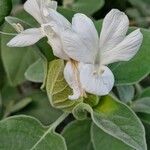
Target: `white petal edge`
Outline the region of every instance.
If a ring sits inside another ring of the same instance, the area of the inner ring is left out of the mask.
[[[57,10],[57,5],[58,5],[57,1],[49,0],[51,1],[48,0],[49,3],[48,2],[48,7],[54,10]],[[46,0],[46,1],[47,1],[47,0]]]
[[[48,44],[52,47],[54,55],[59,58],[66,60],[69,60],[69,56],[67,55],[63,49],[62,41],[61,40],[61,36],[60,34],[61,28],[57,26],[58,25],[54,22],[51,22],[51,23],[43,25],[42,24],[42,28],[46,35],[48,39]]]
[[[72,20],[72,27],[73,31],[75,31],[80,37],[82,41],[86,46],[88,50],[87,52],[92,58],[90,59],[94,59],[93,58],[92,56],[97,54],[99,46],[98,43],[99,45],[99,39],[98,34],[93,22],[90,18],[83,14],[79,13],[75,14]],[[82,49],[78,49],[75,51],[80,51],[80,53],[82,53]]]
[[[73,91],[73,95],[70,95],[67,97],[71,100],[77,100],[81,95],[81,94],[78,81],[76,80],[76,76],[78,72],[75,72],[75,70],[73,70],[71,62],[67,62],[67,63],[64,69],[64,77],[66,81],[70,87]]]
[[[95,66],[91,64],[82,64],[80,68],[80,79],[82,87],[86,92],[97,95],[101,96],[106,95],[111,91],[114,85],[114,76],[110,69],[108,67],[104,66],[102,66],[103,73],[98,75],[99,74],[95,73],[96,69],[95,71]]]
[[[41,15],[40,6],[39,7],[40,3],[38,0],[27,0],[24,5],[24,10],[34,17],[41,25],[43,22],[43,20]]]
[[[60,30],[64,30],[70,28],[71,28],[71,23],[62,15],[55,10],[52,9],[48,7],[45,7],[43,10],[44,19],[49,23],[54,22],[62,29]]]
[[[102,59],[101,63],[104,65],[105,65],[116,62],[121,61],[128,61],[135,56],[138,51],[139,50],[143,40],[143,36],[141,32],[140,33],[140,29],[138,29],[132,32],[127,36],[126,35],[125,39],[114,48],[112,50],[104,52],[105,53],[102,53],[101,59]]]
[[[24,31],[20,33],[12,39],[7,43],[7,46],[12,47],[22,47],[29,46],[34,44],[44,37],[44,35],[42,33],[41,28],[32,28],[30,29],[24,30]]]
[[[103,22],[102,29],[100,35],[100,50],[101,52],[108,51],[115,47],[118,44],[124,39],[128,29],[129,25],[129,20],[127,16],[122,12],[117,9],[112,9],[105,17]]]

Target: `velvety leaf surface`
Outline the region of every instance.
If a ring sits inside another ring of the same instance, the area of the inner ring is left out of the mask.
[[[93,117],[92,117],[95,124],[99,127],[105,132],[111,135],[125,143],[133,148],[140,150],[146,150],[147,148],[146,149],[145,133],[144,128],[142,124],[138,118],[131,109],[122,103],[116,100],[111,96],[104,96],[100,101],[99,105],[95,108],[93,113]]]
[[[66,150],[66,146],[64,140],[62,136],[56,133],[51,131],[49,132],[47,132],[47,128],[42,125],[39,121],[33,118],[25,116],[17,116],[15,117],[11,117],[1,121],[0,124],[0,136],[1,134],[0,143],[0,149],[7,150],[48,150],[52,149],[59,150]]]
[[[79,116],[84,116],[86,111],[90,112],[93,122],[101,129],[106,133],[121,141],[129,146],[134,149],[142,150],[146,150],[147,149],[145,137],[145,131],[143,126],[139,119],[136,115],[129,107],[117,100],[111,96],[108,95],[101,98],[99,104],[94,108],[94,112],[92,109],[89,105],[82,103],[78,104],[73,110],[73,113],[75,117],[80,119]],[[84,117],[80,118],[82,119]]]
[[[91,132],[91,137],[94,149],[97,150],[101,150],[99,149],[103,148],[103,150],[135,150],[131,148],[119,140],[118,140],[115,138],[106,133],[95,125],[93,124],[92,123]]]
[[[17,114],[23,114],[32,116],[36,118],[41,121],[44,125],[49,125],[49,124],[54,122],[62,113],[61,111],[57,110],[51,106],[48,99],[46,94],[42,92],[38,91],[36,92],[35,92],[32,94],[28,96],[31,97],[32,101],[26,108],[18,112],[20,113]]]
[[[122,86],[117,86],[117,90],[119,95],[120,100],[126,103],[130,101],[134,98],[134,95],[135,91],[134,86],[130,85],[126,85]]]
[[[150,115],[150,97],[144,97],[146,98],[142,98],[137,100],[133,102],[131,106],[134,111],[137,112],[146,113]]]
[[[25,79],[24,74],[27,68],[36,61],[39,57],[39,56],[37,52],[37,47],[35,46],[23,48],[11,48],[5,45],[13,38],[13,36],[3,35],[1,37],[1,46],[2,58],[4,66],[7,76],[8,79],[11,85],[15,86],[21,83],[26,80]],[[6,23],[3,29],[4,32],[10,32],[14,33],[15,31],[7,24]]]
[[[47,79],[46,89],[51,105],[56,108],[61,109],[68,111],[72,110],[73,107],[80,102],[80,100],[72,101],[68,99],[68,97],[71,93],[72,95],[72,90],[70,89],[68,84],[66,82],[64,78],[63,72],[64,68],[64,64],[63,60],[57,59],[59,60],[55,60],[49,63]]]
[[[27,70],[26,69],[25,75],[26,79],[33,82],[40,82],[38,83],[43,82],[44,78],[44,63],[42,59],[38,59],[35,63],[31,64]]]
[[[74,121],[67,125],[63,131],[63,133],[62,134],[66,141],[67,146],[68,150],[95,150],[91,147],[90,149],[91,139],[90,133],[91,121],[89,120],[85,120],[81,121]]]

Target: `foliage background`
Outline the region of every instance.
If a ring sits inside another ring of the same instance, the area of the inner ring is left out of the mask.
[[[45,78],[45,72],[47,72],[45,65],[48,62],[55,59],[52,53],[51,47],[46,42],[45,38],[32,47],[22,48],[10,48],[5,45],[13,36],[1,35],[0,40],[1,41],[0,48],[0,117],[1,121],[0,126],[0,141],[4,143],[10,140],[7,148],[0,144],[0,149],[8,150],[11,146],[13,150],[16,145],[15,139],[18,139],[17,134],[19,137],[22,148],[18,146],[15,150],[24,149],[29,149],[36,140],[47,128],[42,125],[49,125],[55,121],[62,113],[62,110],[53,108],[50,103],[44,87],[41,91],[42,82]],[[136,58],[127,63],[121,63],[119,68],[118,66],[116,70],[116,64],[112,64],[113,71],[116,76],[116,85],[113,90],[117,97],[124,103],[132,108],[143,122],[146,132],[146,137],[149,150],[150,148],[150,79],[149,75],[150,69],[150,11],[150,0],[76,0],[72,3],[67,5],[62,0],[58,0],[59,8],[59,12],[60,12],[71,21],[71,18],[75,12],[81,12],[86,14],[93,19],[98,30],[100,30],[102,20],[105,16],[112,8],[116,8],[125,12],[128,16],[130,20],[130,25],[142,28],[145,39],[143,43],[142,50]],[[65,139],[69,150],[92,150],[94,149],[99,150],[101,146],[105,150],[128,150],[132,149],[117,139],[113,138],[101,130],[96,126],[89,119],[81,121],[77,121],[71,122],[76,119],[70,114],[56,129],[57,132],[62,134]],[[15,16],[26,21],[31,25],[38,26],[37,22],[29,15],[22,10],[22,5],[26,0],[0,0],[0,30],[4,32],[11,33],[16,32],[4,20],[5,16],[10,15]],[[59,145],[57,149],[59,150],[61,146],[65,146],[63,142],[58,142],[61,138],[54,134],[50,134],[49,137],[54,143],[51,148],[54,146]],[[33,120],[29,117],[22,116],[13,120],[6,119],[10,116],[14,116],[16,115],[26,115],[34,117],[39,120],[42,124],[37,123],[37,120]],[[10,126],[10,132],[12,128],[17,131],[8,136],[4,131],[6,126]],[[22,132],[29,133],[34,136],[33,140],[29,141],[21,134]],[[21,131],[21,126],[25,129],[25,125],[29,132],[24,131],[26,130]],[[42,146],[47,144],[43,143],[36,149],[43,149]],[[39,125],[39,130],[35,132],[32,131],[37,128]],[[20,128],[14,125],[19,122]],[[27,140],[23,145],[21,142],[23,140]],[[62,105],[54,105],[58,108]],[[47,150],[49,145],[43,148]],[[98,134],[92,134],[92,139],[90,132]],[[53,138],[58,138],[58,140],[53,140]],[[26,23],[23,27],[27,28]],[[65,127],[68,123],[69,125]],[[33,127],[33,129],[28,127]],[[101,141],[100,143],[97,139]]]

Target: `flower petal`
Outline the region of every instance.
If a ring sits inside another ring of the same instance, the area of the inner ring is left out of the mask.
[[[60,28],[55,24],[57,23],[52,22],[51,23],[46,25],[42,25],[43,31],[45,32],[48,39],[48,43],[49,43],[53,50],[54,55],[60,58],[65,60],[69,60],[69,56],[67,55],[63,49],[63,47],[60,34],[60,29],[62,28]]]
[[[73,66],[72,66],[71,62],[67,62],[67,63],[64,69],[64,77],[66,81],[69,85],[70,87],[73,91],[73,95],[69,95],[69,97],[67,97],[71,100],[75,100],[77,99],[81,96],[81,92],[79,87],[79,83],[76,77],[76,76],[78,72],[75,72],[78,70],[74,70]]]
[[[70,30],[63,32],[61,35],[63,46],[63,48],[67,55],[71,58],[77,61],[82,62],[89,63],[93,63],[94,61],[94,59],[92,59],[90,54],[88,52],[88,47],[85,47],[87,46],[83,43],[81,38],[74,32]]]
[[[30,28],[32,29],[28,29],[23,31],[16,36],[12,39],[10,41],[7,45],[7,46],[12,47],[23,47],[32,45],[39,41],[40,39],[44,37],[44,35],[42,33],[41,28]]]
[[[26,11],[27,12],[31,15],[41,24],[45,23],[45,19],[43,17],[43,9],[46,7],[48,7],[55,10],[57,9],[57,3],[56,1],[46,0],[26,0],[28,1],[24,4],[24,8]]]
[[[126,37],[125,39],[114,48],[112,50],[106,51],[103,53],[102,54],[102,59],[101,63],[104,65],[120,61],[129,61],[138,51],[141,45],[143,40],[143,36],[139,29],[138,29],[134,31],[127,36]]]
[[[31,15],[41,24],[43,23],[43,20],[41,15],[40,4],[39,0],[27,0],[27,2],[25,2],[24,7],[25,11],[27,12]]]
[[[125,15],[126,14],[116,9],[112,9],[106,16],[104,19],[102,29],[100,36],[100,50],[102,54],[103,52],[111,50],[113,48],[118,44],[124,39],[127,32],[129,26],[129,22],[128,17]]]
[[[62,33],[62,37],[64,49],[67,54],[74,60],[86,63],[93,63],[95,59],[97,51],[98,51],[98,35],[93,23],[90,18],[89,18],[83,14],[78,13],[78,14],[75,15],[72,20],[72,30],[66,30],[66,31]]]
[[[93,94],[100,95],[98,96],[106,95],[112,90],[114,83],[114,77],[111,71],[108,67],[104,66],[101,68],[103,71],[103,73],[101,74],[97,74],[95,71],[95,66],[91,64],[82,64],[80,70],[80,79],[82,87],[86,92]]]
[[[52,9],[48,7],[45,7],[43,10],[43,14],[46,21],[47,19],[47,21],[50,25],[51,22],[55,22],[57,25],[57,26],[61,28],[61,30],[64,30],[68,28],[71,28],[71,23],[62,15],[55,10]]]
[[[78,14],[75,14],[72,20],[72,28],[80,37],[83,43],[87,46],[88,50],[87,52],[92,58],[90,59],[93,59],[97,53],[99,46],[98,44],[99,40],[98,34],[93,22],[92,21],[92,20],[85,15],[80,13],[76,13]],[[76,51],[82,53],[82,50],[81,49],[77,49]]]
[[[57,10],[57,4],[58,6],[57,1],[50,0],[46,0],[44,1],[48,1],[47,4],[48,7],[54,10]]]
[[[52,38],[48,40],[48,42],[51,46],[53,50],[54,55],[59,58],[66,60],[69,60],[69,58],[65,52],[63,51],[60,37],[56,34],[52,37]]]

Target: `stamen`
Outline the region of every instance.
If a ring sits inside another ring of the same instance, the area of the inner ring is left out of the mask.
[[[18,33],[21,33],[23,30],[24,32],[24,30],[23,26],[19,23],[13,23],[12,25]]]

